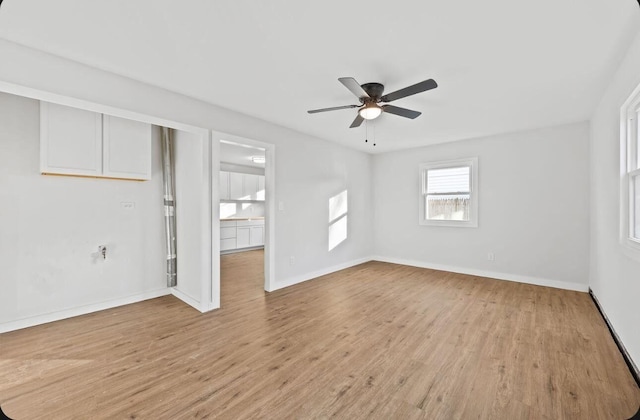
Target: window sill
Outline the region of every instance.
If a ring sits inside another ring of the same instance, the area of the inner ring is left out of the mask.
[[[433,226],[446,227],[469,228],[477,228],[478,226],[477,221],[464,221],[442,220],[420,220],[419,224],[423,226]]]

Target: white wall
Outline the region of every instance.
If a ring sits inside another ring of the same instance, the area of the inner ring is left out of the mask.
[[[455,271],[587,291],[589,246],[589,123],[576,124],[469,140],[380,155],[374,158],[375,251],[381,259]],[[419,226],[418,222],[419,164],[425,162],[475,157],[479,157],[479,228]],[[487,259],[489,251],[495,254],[494,262]]]
[[[60,316],[72,316],[77,307],[88,306],[94,309],[166,293],[164,273],[164,243],[161,172],[158,130],[154,129],[152,180],[144,182],[40,175],[39,168],[39,101],[0,93],[0,213],[0,266],[2,290],[0,294],[0,331],[27,325],[35,319],[41,322]],[[106,261],[93,254],[102,243],[109,247]],[[121,207],[121,202],[135,202],[135,208],[127,211]]]
[[[275,195],[273,199],[274,211],[271,215],[266,208],[267,241],[265,248],[269,257],[269,236],[275,237],[275,272],[267,286],[272,291],[362,262],[369,261],[372,250],[372,229],[371,156],[326,141],[322,141],[288,130],[280,129],[276,131],[265,127],[266,131],[260,134],[239,136],[218,132],[212,134],[215,141],[225,140],[249,144],[256,141],[270,142],[275,145],[273,152],[267,150],[267,165],[265,169],[267,204],[273,192],[270,179],[270,167],[275,163]],[[330,198],[347,191],[347,214],[340,227],[346,226],[346,235],[340,243],[330,248],[330,241],[337,242],[334,226],[330,221]],[[270,221],[275,221],[275,229],[269,233]]]
[[[371,156],[325,142],[319,142],[300,136],[289,136],[280,140],[276,153],[276,286],[289,284],[302,279],[308,272],[312,273],[370,256],[372,251],[372,225]],[[329,211],[330,199],[347,190],[347,236],[343,242],[329,250],[330,215]],[[289,265],[292,255],[295,259],[295,265]]]
[[[8,89],[18,85],[86,101],[89,107],[99,104],[198,127],[210,128],[221,132],[276,145],[276,201],[283,203],[285,209],[274,214],[275,232],[275,287],[280,287],[306,279],[326,270],[351,264],[367,258],[372,252],[370,156],[260,120],[177,94],[24,47],[4,40],[0,40],[0,55],[2,62],[0,69],[0,89]],[[330,252],[327,247],[328,233],[328,199],[345,189],[349,189],[349,207],[352,214],[348,226],[348,239]],[[296,257],[296,265],[290,265],[290,256]]]
[[[619,240],[620,224],[620,107],[640,82],[640,33],[631,46],[625,59],[612,79],[591,120],[591,151],[593,158],[591,162],[591,205],[592,211],[591,234],[592,238],[590,286],[624,345],[637,365],[640,365],[640,312],[637,307],[640,300],[640,255],[628,253]]]
[[[176,208],[177,286],[178,296],[198,309],[204,309],[201,270],[203,264],[211,264],[211,260],[208,254],[203,254],[202,231],[211,228],[210,222],[208,227],[202,225],[203,219],[209,217],[206,211],[202,206],[202,194],[203,178],[208,173],[205,164],[208,154],[203,139],[194,134],[175,129],[174,134],[175,190]]]

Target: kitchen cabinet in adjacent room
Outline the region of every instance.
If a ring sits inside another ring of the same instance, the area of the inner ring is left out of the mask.
[[[236,230],[237,230],[235,221],[221,221],[220,226],[220,240],[221,242],[220,247],[221,251],[231,250],[237,248],[237,235]]]
[[[243,195],[243,186],[244,182],[243,181],[244,174],[240,173],[233,172],[229,172],[229,200],[244,200]]]
[[[250,236],[249,245],[252,246],[263,246],[264,244],[264,225],[260,225],[262,226],[251,226],[250,229]]]
[[[250,232],[251,228],[248,226],[238,226],[237,229],[237,248],[245,248],[251,246],[250,243]]]
[[[235,220],[221,220],[220,225],[220,251],[238,250],[246,248],[255,248],[264,246],[264,240],[265,232],[264,219],[239,219]]]
[[[220,171],[219,183],[220,183],[219,189],[220,199],[223,200],[246,201],[265,201],[265,179],[264,175],[251,174],[225,171]]]

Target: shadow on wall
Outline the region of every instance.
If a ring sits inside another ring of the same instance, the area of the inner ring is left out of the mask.
[[[347,239],[348,199],[348,193],[346,189],[340,193],[334,196],[329,199],[329,215],[328,238],[328,251],[332,250]]]

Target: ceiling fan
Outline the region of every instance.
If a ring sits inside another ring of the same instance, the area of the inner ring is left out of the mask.
[[[370,120],[376,118],[385,112],[407,118],[414,119],[421,115],[421,112],[411,110],[386,104],[378,105],[382,102],[389,102],[429,90],[436,88],[438,85],[432,78],[385,95],[383,95],[384,89],[384,85],[377,83],[367,83],[360,85],[353,77],[344,77],[337,79],[358,98],[361,104],[355,105],[349,105],[318,109],[308,111],[309,114],[344,109],[359,108],[357,116],[350,126],[350,128],[359,127],[364,120]]]

